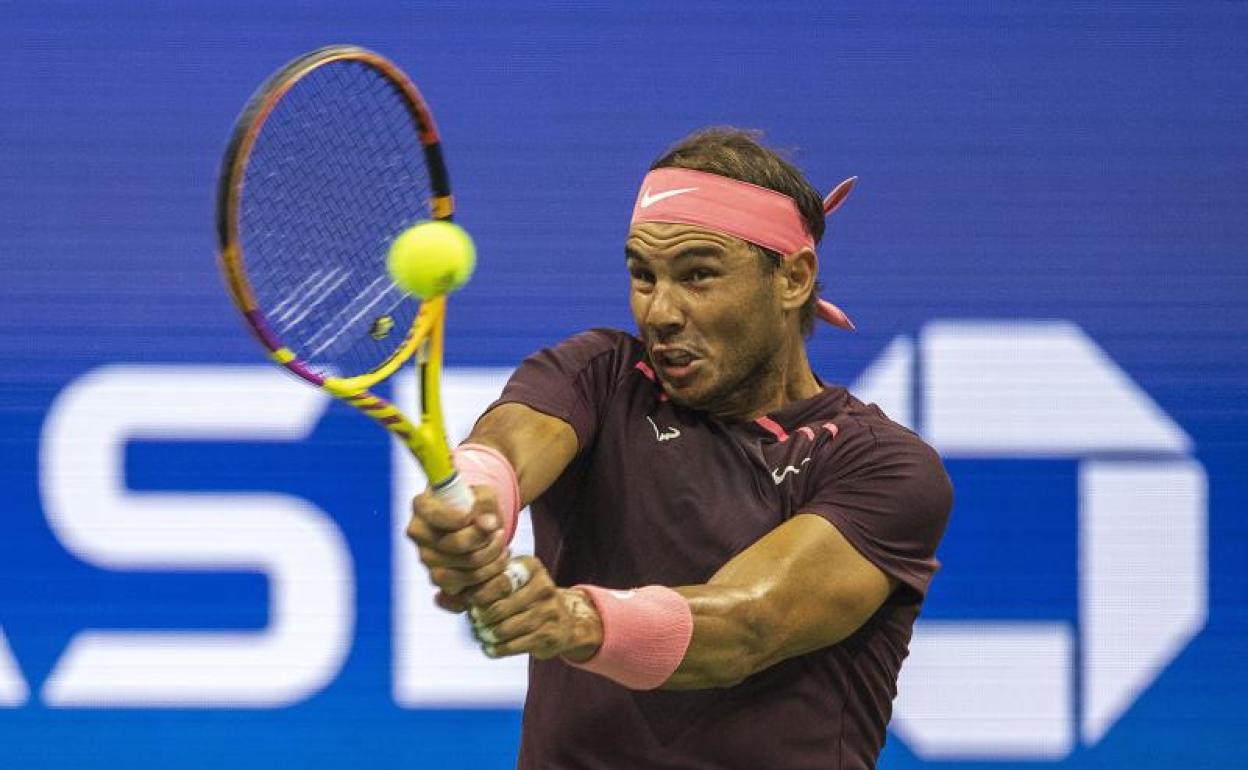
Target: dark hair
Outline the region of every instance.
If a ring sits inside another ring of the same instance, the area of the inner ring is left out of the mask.
[[[698,131],[684,138],[651,164],[651,169],[674,167],[706,172],[772,189],[794,199],[803,221],[817,246],[826,230],[821,196],[799,170],[773,150],[759,143],[763,132],[729,127],[713,127]],[[821,286],[817,280],[810,296],[800,310],[799,323],[801,333],[807,337],[813,329],[816,303]],[[750,244],[758,254],[766,271],[772,274],[782,263],[784,255]]]

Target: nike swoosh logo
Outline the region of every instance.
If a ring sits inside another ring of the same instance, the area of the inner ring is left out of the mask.
[[[652,194],[648,187],[643,193],[639,206],[641,208],[646,208],[662,200],[695,191],[700,188],[679,188]]]

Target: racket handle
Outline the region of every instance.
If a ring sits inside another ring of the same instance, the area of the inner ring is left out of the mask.
[[[437,487],[433,491],[435,498],[450,505],[459,511],[467,511],[471,509],[474,502],[474,497],[470,487],[456,471],[447,481]]]

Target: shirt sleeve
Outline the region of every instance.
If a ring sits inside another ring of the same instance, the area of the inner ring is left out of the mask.
[[[606,404],[610,401],[631,352],[631,338],[622,332],[606,329],[594,329],[574,336],[552,347],[543,349],[525,359],[511,376],[499,399],[491,405],[490,409],[505,403],[519,403],[566,422],[576,432],[579,454],[593,444]]]
[[[813,477],[814,487],[809,501],[798,509],[824,517],[866,558],[886,574],[898,580],[910,593],[911,600],[921,602],[939,565],[935,552],[946,528],[953,501],[952,486],[938,454],[915,435],[900,428],[882,437],[868,430],[828,459],[828,469]]]

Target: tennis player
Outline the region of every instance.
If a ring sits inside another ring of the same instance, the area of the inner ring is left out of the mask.
[[[487,656],[531,655],[520,768],[873,768],[883,745],[900,667],[931,578],[952,502],[951,485],[936,453],[913,433],[811,371],[805,344],[816,318],[850,330],[846,313],[818,297],[818,246],[829,213],[853,187],[850,179],[823,201],[799,171],[746,132],[714,128],[687,138],[657,160],[640,185],[624,250],[637,335],[598,328],[527,358],[457,452],[457,464],[479,493],[475,511],[463,515],[425,495],[417,497],[409,530],[448,610],[469,611]],[[509,563],[506,545],[522,506],[532,505],[537,555]]]

